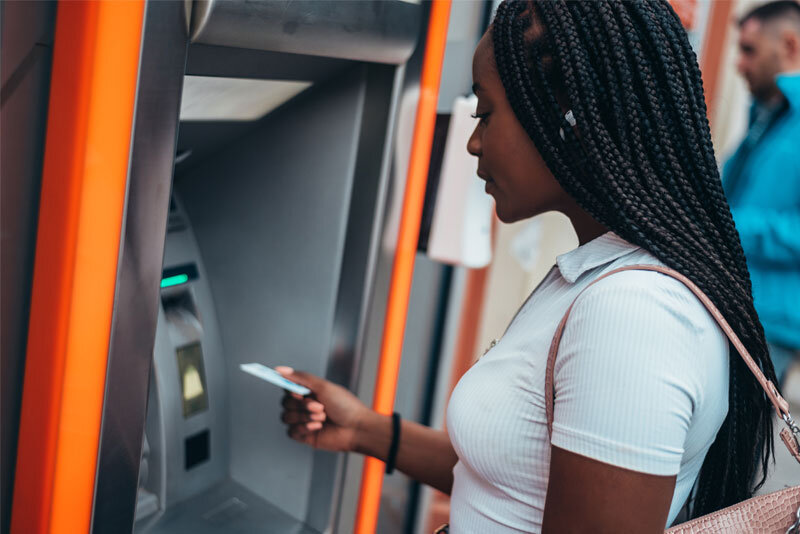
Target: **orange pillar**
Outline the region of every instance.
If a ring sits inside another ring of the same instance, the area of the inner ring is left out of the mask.
[[[439,87],[451,4],[451,0],[433,0],[431,10],[423,64],[419,99],[397,245],[391,278],[378,372],[373,403],[373,409],[382,414],[391,414],[393,410],[410,292],[422,213],[435,123]],[[361,485],[355,531],[359,534],[373,534],[377,525],[384,468],[383,462],[369,456],[365,461]]]
[[[703,80],[706,105],[710,121],[713,117],[713,102],[716,95],[723,56],[725,48],[725,41],[732,22],[732,16],[734,4],[734,0],[715,0],[711,4],[700,64]]]
[[[144,1],[72,1],[62,1],[58,5],[33,284],[12,516],[12,534],[89,532],[90,527],[109,338],[125,198],[144,9]]]

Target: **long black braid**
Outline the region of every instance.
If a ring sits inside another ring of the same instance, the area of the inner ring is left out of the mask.
[[[678,18],[666,1],[508,1],[499,7],[491,30],[497,69],[513,110],[561,186],[594,218],[630,242],[639,245],[695,282],[715,303],[769,379],[776,382],[761,323],[753,305],[751,284],[740,241],[722,187],[711,141],[701,77],[696,58]],[[759,386],[731,346],[729,412],[703,463],[691,515],[702,515],[747,498],[764,482],[773,447],[772,408]],[[579,134],[564,119],[563,102],[573,111]]]

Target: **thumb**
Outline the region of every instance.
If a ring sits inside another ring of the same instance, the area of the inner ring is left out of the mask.
[[[301,371],[296,371],[292,368],[287,366],[277,366],[273,369],[286,378],[310,389],[314,392],[318,392],[324,385],[325,381],[322,379],[312,374]]]

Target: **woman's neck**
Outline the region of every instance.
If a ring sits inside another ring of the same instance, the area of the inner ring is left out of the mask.
[[[570,220],[577,236],[580,246],[608,232],[610,230],[595,219],[587,212],[575,204],[571,209],[562,211]]]

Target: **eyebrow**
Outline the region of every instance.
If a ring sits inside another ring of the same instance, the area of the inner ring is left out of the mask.
[[[477,91],[482,89],[479,83],[476,82],[472,84],[472,91],[473,93],[477,93]]]

